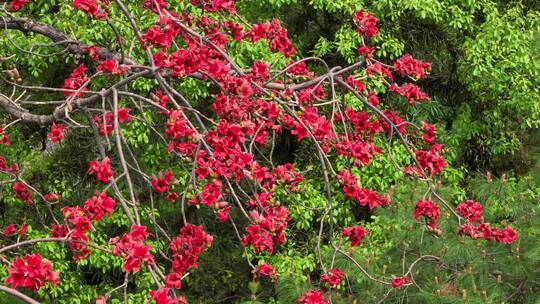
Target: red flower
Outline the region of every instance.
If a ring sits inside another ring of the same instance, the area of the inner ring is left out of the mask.
[[[133,116],[131,115],[130,114],[131,109],[129,108],[118,108],[117,110],[117,114],[119,123],[130,122],[133,120]]]
[[[468,221],[473,222],[473,223],[477,221],[481,218],[483,213],[483,206],[473,200],[467,200],[464,202],[459,204],[456,208],[457,213],[461,215],[467,219]]]
[[[401,86],[394,84],[390,86],[389,91],[394,92],[406,98],[409,105],[413,105],[416,101],[424,101],[429,100],[429,96],[423,92],[421,91],[419,87],[413,84],[409,83],[406,83]]]
[[[65,126],[64,126],[61,124],[53,123],[51,129],[51,130],[48,135],[49,139],[54,143],[56,143],[64,139],[64,135],[63,133],[65,130]]]
[[[81,10],[89,15],[93,18],[102,20],[106,19],[107,15],[105,11],[100,9],[98,5],[96,0],[73,0],[73,7]]]
[[[97,161],[91,161],[89,164],[90,167],[88,171],[91,174],[96,174],[97,181],[98,180],[107,183],[112,178],[113,174],[110,163],[110,159],[106,156],[101,162],[96,160]]]
[[[256,61],[251,68],[251,73],[253,78],[256,79],[268,80],[270,77],[268,71],[268,65],[267,65],[261,61]]]
[[[170,187],[170,183],[173,181],[173,177],[170,171],[171,170],[167,170],[165,174],[163,176],[160,172],[157,176],[154,176],[151,182],[151,184],[154,190],[158,193],[163,193],[168,192]]]
[[[224,28],[228,29],[229,32],[235,41],[241,41],[243,37],[243,30],[240,24],[237,23],[229,20],[228,20],[223,23]]]
[[[374,51],[376,49],[372,48],[368,48],[365,44],[362,44],[357,50],[359,54],[363,56],[367,59],[371,59]]]
[[[275,275],[275,271],[273,267],[270,265],[265,263],[260,265],[256,268],[256,273],[258,276],[271,277]]]
[[[342,229],[342,236],[344,237],[348,237],[351,244],[351,247],[360,246],[363,239],[367,236],[368,232],[363,227],[359,226],[355,226],[353,227],[349,227]]]
[[[31,0],[12,0],[9,5],[9,9],[12,11],[19,11],[24,5],[30,1]]]
[[[107,298],[104,296],[98,296],[95,301],[95,304],[107,304]]]
[[[181,283],[182,275],[176,272],[171,272],[165,277],[165,281],[166,287],[170,288],[175,287],[176,289],[180,289],[181,287]]]
[[[279,20],[274,20],[271,22],[267,22],[263,23],[255,24],[252,29],[247,35],[252,40],[250,41],[256,42],[264,37],[267,40],[271,51],[274,52],[281,52],[285,57],[289,57],[296,52],[292,44],[289,40],[287,36],[287,30],[282,27]]]
[[[170,192],[166,195],[165,199],[171,202],[175,202],[178,198],[179,197],[178,193],[174,192]]]
[[[220,209],[219,210],[217,213],[218,220],[221,222],[225,222],[229,220],[229,215],[231,208],[229,207],[225,207]]]
[[[205,10],[210,12],[227,11],[230,13],[235,13],[236,11],[234,4],[235,4],[235,0],[214,0],[210,1],[198,0],[190,0],[190,3],[196,6],[200,6],[201,7]]]
[[[417,220],[420,216],[424,216],[427,219],[429,228],[436,228],[440,215],[438,206],[431,201],[417,201],[414,211],[414,220]]]
[[[327,304],[329,303],[324,297],[321,290],[310,290],[305,293],[297,299],[297,303],[300,304]]]
[[[338,268],[333,268],[335,269],[331,269],[326,273],[321,276],[321,280],[327,283],[331,287],[335,287],[339,285],[341,281],[341,280],[345,274]]]
[[[444,158],[440,153],[442,149],[442,145],[438,144],[434,144],[436,145],[432,145],[429,151],[417,150],[415,153],[418,161],[420,165],[422,170],[428,169],[431,176],[440,173],[446,165]]]
[[[88,53],[91,59],[91,60],[96,61],[100,59],[101,57],[101,53],[100,55],[101,48],[93,45],[91,46],[84,46],[82,47],[84,51]]]
[[[384,206],[389,204],[389,200],[385,197],[372,190],[362,188],[358,186],[356,177],[347,170],[343,168],[337,176],[338,181],[342,184],[344,193],[347,198],[356,200],[361,206],[367,206],[371,209],[380,206]]]
[[[33,202],[32,194],[31,193],[28,189],[26,185],[20,182],[17,182],[13,184],[12,188],[15,193],[16,198],[20,199],[26,203],[28,205],[32,204]]]
[[[122,74],[126,74],[125,73],[127,69],[125,66],[121,65],[119,67],[119,63],[115,60],[110,60],[106,59],[108,60],[104,60],[101,64],[97,66],[96,70],[97,72],[104,71],[102,72],[107,72],[114,75]]]
[[[161,287],[156,291],[152,290],[151,292],[150,290],[150,297],[154,300],[156,304],[187,304],[187,301],[184,296],[179,296],[176,298],[174,298],[168,295],[170,291],[170,288],[165,288]]]
[[[407,54],[397,60],[394,64],[394,69],[396,73],[400,76],[404,77],[406,76],[410,76],[416,79],[422,79],[426,77],[426,72],[424,71],[431,69],[431,64],[414,59],[411,55]]]
[[[104,215],[106,213],[109,218],[114,210],[116,205],[115,201],[107,195],[106,191],[100,192],[96,190],[96,195],[88,199],[84,203],[84,210],[90,219],[99,222]]]
[[[87,69],[85,65],[81,63],[64,82],[63,89],[73,90],[77,90],[80,92],[75,96],[80,97],[84,96],[83,92],[87,91],[87,87],[82,87],[89,79],[86,74]],[[64,92],[64,96],[71,96],[75,94],[75,92]]]
[[[366,74],[368,77],[372,77],[372,75],[383,75],[389,79],[393,79],[393,77],[390,71],[384,66],[379,62],[374,62],[376,63],[370,64],[368,65],[366,69]]]
[[[6,226],[4,230],[4,235],[5,237],[9,237],[9,236],[17,231],[16,226],[15,224],[10,224]]]
[[[432,124],[422,121],[423,130],[424,132],[423,139],[426,144],[435,144],[436,128],[436,126]]]
[[[52,271],[52,262],[45,260],[43,260],[40,254],[32,254],[24,256],[26,258],[19,257],[9,266],[8,271],[9,275],[5,282],[11,285],[11,288],[21,287],[32,290],[38,290],[48,282],[50,282],[54,288],[58,282],[58,273]]]
[[[54,202],[59,200],[60,198],[61,197],[57,194],[53,193],[49,193],[44,196],[45,201],[50,202]]]
[[[241,241],[244,246],[252,245],[256,253],[267,251],[272,254],[274,250],[274,244],[278,245],[283,243],[285,240],[284,232],[287,226],[288,220],[288,211],[285,207],[281,206],[282,207],[265,208],[262,214],[260,214],[254,210],[250,212],[250,216],[252,217],[254,224],[249,225],[246,229],[247,235],[243,236]]]
[[[27,229],[27,225],[23,223],[20,228],[17,232],[20,236],[26,236]]]
[[[151,245],[145,245],[144,241],[149,234],[146,230],[146,226],[133,225],[130,232],[122,236],[120,240],[116,238],[110,240],[110,243],[114,245],[112,252],[117,256],[121,256],[124,260],[124,270],[127,272],[133,272],[135,273],[139,271],[142,263],[153,264],[154,262],[153,256],[150,253]]]
[[[180,233],[169,246],[169,248],[173,253],[174,260],[173,261],[173,271],[183,275],[189,269],[198,267],[197,263],[199,256],[212,244],[213,237],[205,232],[204,231],[202,226],[189,224],[181,228]]]
[[[69,232],[69,230],[67,226],[65,225],[61,225],[53,224],[52,229],[50,235],[55,238],[62,238],[66,237]]]
[[[158,10],[163,10],[167,8],[168,6],[168,2],[165,0],[145,0],[143,7],[148,9],[148,8],[152,9],[153,12],[157,13],[160,11]]]
[[[366,14],[362,11],[357,11],[354,15],[353,19],[358,28],[358,32],[359,34],[368,38],[377,35],[378,31],[376,24],[378,20],[370,11]]]
[[[497,242],[506,244],[510,244],[514,242],[514,241],[518,239],[518,235],[517,234],[513,229],[512,227],[506,226],[503,230],[498,230],[495,234],[495,238]]]
[[[0,141],[0,145],[6,145],[8,146],[12,144],[9,141],[10,134],[5,134],[3,128],[0,128],[0,136],[1,134]]]
[[[404,285],[409,283],[409,279],[405,276],[399,277],[392,276],[391,286],[395,289],[396,288],[400,288],[404,286]]]

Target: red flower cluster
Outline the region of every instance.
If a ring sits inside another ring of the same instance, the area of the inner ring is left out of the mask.
[[[254,210],[249,213],[254,223],[246,227],[247,235],[242,236],[242,242],[243,246],[252,245],[256,253],[267,251],[271,254],[274,252],[274,244],[278,245],[283,243],[285,240],[284,232],[287,226],[288,220],[288,210],[284,207],[275,207],[271,208],[267,208],[260,214]]]
[[[337,177],[338,181],[342,184],[344,193],[347,198],[352,199],[356,201],[362,206],[367,206],[371,209],[380,206],[384,206],[389,204],[389,200],[385,197],[383,195],[379,194],[372,190],[362,188],[358,185],[356,177],[347,170],[343,169],[338,173]]]
[[[338,268],[334,268],[329,270],[327,270],[329,271],[321,276],[321,280],[327,283],[330,287],[334,287],[338,286],[341,282],[342,279],[345,274]]]
[[[114,174],[111,167],[110,158],[106,157],[101,161],[96,160],[94,161],[90,161],[89,164],[89,168],[88,172],[91,174],[96,174],[96,179],[105,183],[109,182],[113,175]]]
[[[12,188],[15,193],[15,197],[23,201],[28,205],[32,204],[33,202],[32,194],[31,193],[26,185],[20,182],[17,182],[12,185]]]
[[[83,46],[82,49],[86,52],[87,52],[89,56],[92,61],[98,61],[101,57],[101,53],[100,55],[101,48],[94,45],[90,45],[92,46]]]
[[[292,189],[290,190],[295,190],[296,186],[303,180],[303,176],[297,172],[293,165],[289,163],[278,166],[272,171],[273,179],[278,182],[282,185],[287,185]],[[270,190],[273,186],[269,188]]]
[[[490,241],[494,239],[499,243],[510,244],[519,238],[517,234],[511,227],[507,226],[503,229],[499,229],[495,227],[491,227],[489,223],[483,222],[483,206],[473,200],[467,200],[464,202],[459,204],[456,208],[456,212],[467,219],[467,223],[463,224],[460,228],[459,235],[466,235],[474,239],[484,238],[485,240]],[[480,221],[480,223],[475,226],[474,224]]]
[[[30,1],[31,0],[12,0],[8,6],[11,11],[17,11],[21,10],[24,5]]]
[[[156,304],[186,304],[188,303],[185,297],[183,296],[179,296],[175,298],[169,296],[170,288],[165,288],[161,287],[156,291],[152,290],[151,292],[150,290],[150,297],[154,300]]]
[[[45,260],[43,260],[40,254],[31,254],[24,257],[25,258],[19,257],[9,266],[8,271],[9,275],[5,282],[11,285],[11,288],[16,288],[20,286],[27,289],[34,290],[38,290],[48,282],[54,287],[58,282],[58,273],[52,271],[52,262]]]
[[[432,124],[422,121],[422,125],[424,133],[422,138],[423,138],[425,144],[432,145],[430,144],[435,144],[436,130],[436,126]]]
[[[99,20],[103,20],[107,18],[107,14],[104,10],[100,9],[98,5],[97,0],[73,0],[73,7],[82,11],[86,13],[91,16],[91,17]],[[107,5],[109,4],[108,0],[101,0],[102,4]]]
[[[171,182],[173,181],[173,177],[170,171],[171,170],[167,170],[164,175],[161,172],[157,174],[159,175],[153,177],[151,183],[151,184],[153,188],[156,192],[161,194],[169,191]]]
[[[71,223],[75,231],[82,233],[85,233],[89,231],[91,227],[91,221],[86,215],[82,208],[78,206],[74,206],[70,207],[66,207],[62,208],[62,211],[66,220]]]
[[[61,124],[53,123],[51,129],[52,130],[48,133],[48,137],[53,143],[57,143],[60,141],[64,139],[64,134],[63,134],[66,128],[66,127]]]
[[[336,149],[338,155],[344,155],[353,158],[355,166],[360,166],[367,165],[376,153],[382,153],[382,150],[369,142],[363,141],[348,140],[344,140],[336,143]]]
[[[368,60],[371,60],[373,55],[374,50],[375,52],[375,47],[369,48],[364,44],[362,44],[357,50],[360,55],[364,57]]]
[[[123,65],[119,65],[119,63],[115,60],[104,60],[103,62],[96,67],[96,72],[105,72],[109,73],[113,75],[122,75],[126,73],[127,67]]]
[[[324,298],[322,291],[318,290],[309,290],[297,299],[297,304],[326,304],[330,303]]]
[[[386,77],[391,80],[393,79],[393,75],[391,73],[389,69],[388,69],[379,62],[374,62],[376,63],[369,64],[366,69],[366,74],[368,77],[372,77],[374,75],[382,75]]]
[[[252,30],[246,34],[251,40],[251,41],[256,42],[263,38],[267,39],[271,52],[281,52],[285,57],[289,57],[295,53],[294,47],[290,41],[287,36],[287,30],[282,27],[279,20],[276,19],[270,22],[261,23],[253,25]]]
[[[427,221],[427,225],[428,229],[437,229],[437,223],[440,217],[439,207],[431,201],[424,201],[420,200],[422,201],[417,201],[414,211],[414,220],[416,221],[420,216],[424,216]]]
[[[180,278],[190,269],[198,267],[197,261],[202,253],[211,246],[213,237],[205,232],[202,226],[188,224],[180,229],[180,233],[169,246],[174,258],[171,272],[166,278],[167,287],[173,287],[180,288]]]
[[[468,221],[473,223],[476,222],[482,218],[483,210],[483,206],[475,201],[473,200],[467,200],[464,202],[459,204],[456,208],[456,212],[467,219]]]
[[[19,170],[19,168],[17,164],[15,163],[8,166],[8,164],[6,158],[2,156],[0,156],[0,171],[4,172],[13,173]]]
[[[358,138],[359,141],[362,137],[359,135],[365,134],[369,134],[370,139],[375,133],[381,132],[381,127],[379,121],[372,121],[372,116],[368,113],[361,111],[356,111],[349,107],[347,107],[344,112],[343,117],[339,112],[335,118],[336,122],[346,121],[354,126],[356,133],[355,131],[353,135],[349,135],[350,138],[346,138],[347,140],[351,140],[354,138]]]
[[[7,225],[4,229],[4,236],[7,237],[11,236],[12,234],[16,233],[21,236],[25,236],[26,234],[27,229],[27,225],[23,223],[19,229],[18,230],[15,224],[11,224]]]
[[[96,126],[99,130],[100,136],[109,136],[112,132],[114,125],[113,126],[114,120],[114,114],[111,112],[106,112],[101,115],[93,115],[93,121]],[[118,120],[119,124],[126,122],[130,122],[133,120],[133,116],[130,114],[131,108],[118,108],[117,114],[118,116]]]
[[[58,238],[63,238],[67,236],[69,232],[69,228],[65,225],[61,225],[53,224],[52,227],[51,234],[50,232],[51,237]]]
[[[426,70],[431,70],[431,64],[429,63],[414,59],[411,55],[407,54],[395,61],[394,66],[394,71],[400,76],[404,77],[409,76],[415,79],[422,79],[426,77]]]
[[[78,66],[64,82],[63,88],[67,90],[78,90],[77,97],[83,97],[85,92],[89,90],[83,86],[89,79],[86,74],[87,69],[85,65],[82,64]],[[72,96],[77,92],[69,92],[64,92],[64,96]]]
[[[8,146],[11,145],[10,140],[9,142],[10,134],[5,134],[3,128],[0,128],[0,145],[4,145]]]
[[[392,123],[392,124],[396,126],[398,132],[402,134],[406,134],[406,120],[402,118],[397,114],[396,113],[389,110],[384,110],[383,112]],[[389,137],[391,134],[395,134],[396,130],[392,130],[392,128],[390,124],[384,118],[380,117],[378,121],[382,128]]]
[[[392,288],[397,289],[395,288],[400,288],[404,286],[410,282],[407,276],[395,277],[397,276],[392,276],[391,284]]]
[[[518,236],[512,227],[507,226],[503,229],[499,229],[495,227],[490,227],[489,223],[481,223],[476,226],[472,225],[474,224],[469,222],[462,225],[459,232],[460,235],[466,235],[474,239],[484,238],[485,240],[490,241],[494,239],[500,243],[506,244],[510,244],[517,240]]]
[[[158,13],[160,11],[158,10],[163,10],[167,8],[168,6],[168,2],[165,0],[145,0],[143,7],[147,9],[151,9],[154,12]]]
[[[196,6],[202,7],[205,10],[211,12],[226,11],[230,13],[235,13],[236,11],[234,4],[235,4],[235,0],[213,0],[209,1],[199,0],[190,0],[190,3]]]
[[[73,229],[70,235],[69,230],[67,226],[63,225],[54,225],[51,234],[54,237],[66,237],[69,233],[69,238],[73,241],[69,243],[69,248],[74,254],[73,258],[77,262],[87,257],[91,252],[87,245],[88,239],[86,234],[91,228],[91,220],[85,213],[83,209],[78,206],[71,207],[64,207],[62,211],[66,220],[69,222]]]
[[[106,191],[100,192],[96,190],[96,195],[88,199],[84,203],[84,210],[88,216],[89,219],[99,222],[106,213],[109,219],[111,215],[115,208],[116,204],[115,200],[107,195]]]
[[[190,200],[190,204],[195,204],[200,203],[212,207],[216,205],[222,203],[219,201],[223,198],[222,189],[222,182],[216,179],[210,182],[203,186],[202,191],[198,195],[191,198]]]
[[[181,30],[172,20],[165,16],[160,16],[157,20],[156,24],[152,25],[142,37],[143,48],[152,45],[161,47],[163,51],[168,47],[169,47],[175,37],[176,37],[180,34]],[[163,55],[163,53],[158,53]]]
[[[360,246],[363,239],[367,236],[368,232],[363,227],[359,226],[355,226],[353,227],[347,227],[342,229],[342,236],[348,238],[350,242],[352,247]]]
[[[424,101],[429,100],[429,96],[423,92],[421,91],[419,87],[411,83],[406,83],[398,87],[398,84],[394,84],[388,89],[392,92],[394,92],[406,98],[409,105],[413,105],[416,101]]]
[[[150,265],[154,263],[153,257],[150,253],[151,245],[145,245],[144,241],[149,234],[147,231],[147,227],[143,226],[133,225],[130,232],[123,235],[120,239],[114,238],[109,241],[110,244],[114,245],[112,251],[114,255],[122,257],[124,260],[124,270],[127,272],[139,272],[142,263],[145,262]]]
[[[165,127],[165,132],[171,140],[169,147],[169,152],[175,151],[184,156],[192,156],[196,145],[193,142],[197,133],[188,125],[188,121],[182,110],[177,110],[172,110],[168,113],[169,117]],[[169,102],[169,98],[158,90],[155,97],[159,98],[159,102],[163,107]],[[188,141],[182,141],[186,139]]]
[[[446,165],[446,163],[443,156],[440,154],[443,146],[440,144],[432,145],[429,151],[418,150],[415,152],[416,158],[422,169],[424,172],[427,168],[431,176],[435,175],[441,172]]]
[[[378,31],[376,24],[378,20],[371,12],[365,13],[362,11],[357,11],[354,15],[353,19],[358,28],[359,35],[363,36],[368,38],[377,35]]]

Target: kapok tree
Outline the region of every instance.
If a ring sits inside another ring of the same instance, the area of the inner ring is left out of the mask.
[[[48,128],[48,139],[59,146],[68,133],[78,136],[91,133],[97,154],[88,164],[87,174],[95,180],[95,194],[78,206],[54,193],[47,193],[24,178],[24,168],[8,157],[0,157],[2,182],[24,206],[33,206],[42,219],[42,229],[51,236],[43,238],[26,238],[26,222],[14,223],[6,227],[0,249],[2,262],[8,264],[8,274],[0,290],[29,303],[39,303],[27,293],[62,282],[62,275],[46,257],[32,251],[32,245],[49,242],[63,243],[72,253],[75,264],[98,251],[118,257],[123,263],[125,282],[113,290],[104,290],[95,303],[106,303],[109,297],[128,297],[127,286],[131,278],[149,273],[155,285],[147,297],[159,304],[186,303],[181,284],[215,240],[202,226],[188,220],[189,209],[198,207],[215,216],[225,229],[232,229],[245,250],[246,263],[252,268],[254,279],[280,280],[272,265],[256,262],[256,256],[278,252],[285,241],[290,218],[287,206],[279,197],[301,191],[303,179],[302,168],[273,160],[277,137],[289,137],[299,142],[309,142],[318,161],[317,172],[325,183],[326,207],[318,227],[318,238],[311,248],[319,257],[319,285],[296,299],[301,304],[329,303],[347,273],[333,264],[337,255],[349,259],[367,278],[392,290],[414,284],[415,267],[420,263],[445,264],[441,258],[433,255],[417,255],[404,271],[383,277],[374,277],[351,254],[370,233],[362,225],[336,226],[333,212],[343,197],[369,211],[391,205],[391,195],[362,187],[354,171],[371,163],[372,159],[399,146],[406,150],[411,163],[398,170],[425,183],[425,195],[416,204],[411,220],[422,222],[428,234],[457,233],[471,238],[510,244],[518,238],[510,226],[491,225],[483,220],[483,206],[471,199],[454,206],[437,193],[438,176],[446,165],[443,146],[436,139],[436,127],[428,122],[408,122],[380,99],[382,92],[403,97],[409,107],[430,99],[414,82],[427,77],[431,65],[406,55],[389,64],[377,60],[369,41],[378,34],[377,17],[359,10],[352,18],[362,42],[358,47],[358,62],[345,67],[330,67],[322,58],[297,56],[285,29],[278,20],[250,24],[237,13],[233,0],[189,1],[191,13],[163,0],[145,0],[138,4],[143,14],[152,14],[155,21],[150,27],[142,26],[139,16],[122,0],[74,0],[71,9],[83,11],[96,27],[110,28],[116,39],[116,46],[83,43],[61,29],[24,17],[26,9],[40,1],[14,0],[5,4],[0,29],[47,37],[51,43],[18,50],[20,54],[3,54],[5,60],[24,54],[36,54],[34,48],[43,47],[52,50],[45,56],[60,56],[71,67],[62,79],[63,87],[55,87],[32,82],[32,77],[22,79],[17,65],[4,70],[1,104],[7,122],[1,130],[3,150],[9,150],[11,141],[20,140],[10,136],[10,129],[19,124],[37,125]],[[123,135],[123,129],[136,121],[147,128],[154,141],[167,148],[175,164],[163,172],[144,172],[144,165]],[[286,67],[280,68],[255,58],[248,64],[238,64],[233,57],[235,50],[264,40],[270,51],[292,59]],[[183,82],[194,79],[209,84],[213,91],[209,110],[194,106],[183,90]],[[173,203],[183,223],[172,232],[154,212],[156,204]],[[129,230],[112,236],[92,227],[119,212],[129,223]],[[439,226],[442,212],[452,213],[453,231],[442,231]],[[134,88],[134,82],[149,81],[154,85],[151,95]],[[189,168],[189,177],[182,181],[174,179],[175,167]],[[22,102],[27,92],[35,92],[50,101]],[[124,33],[115,26],[113,19],[124,19],[130,33]],[[321,246],[330,247],[332,260],[322,259]],[[89,239],[107,239],[103,244]],[[127,37],[134,37],[129,45],[125,42]]]

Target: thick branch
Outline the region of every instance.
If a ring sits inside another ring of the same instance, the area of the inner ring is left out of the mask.
[[[1,291],[24,301],[27,303],[32,304],[39,304],[41,303],[20,292],[14,289],[1,285],[0,286],[0,291]]]

